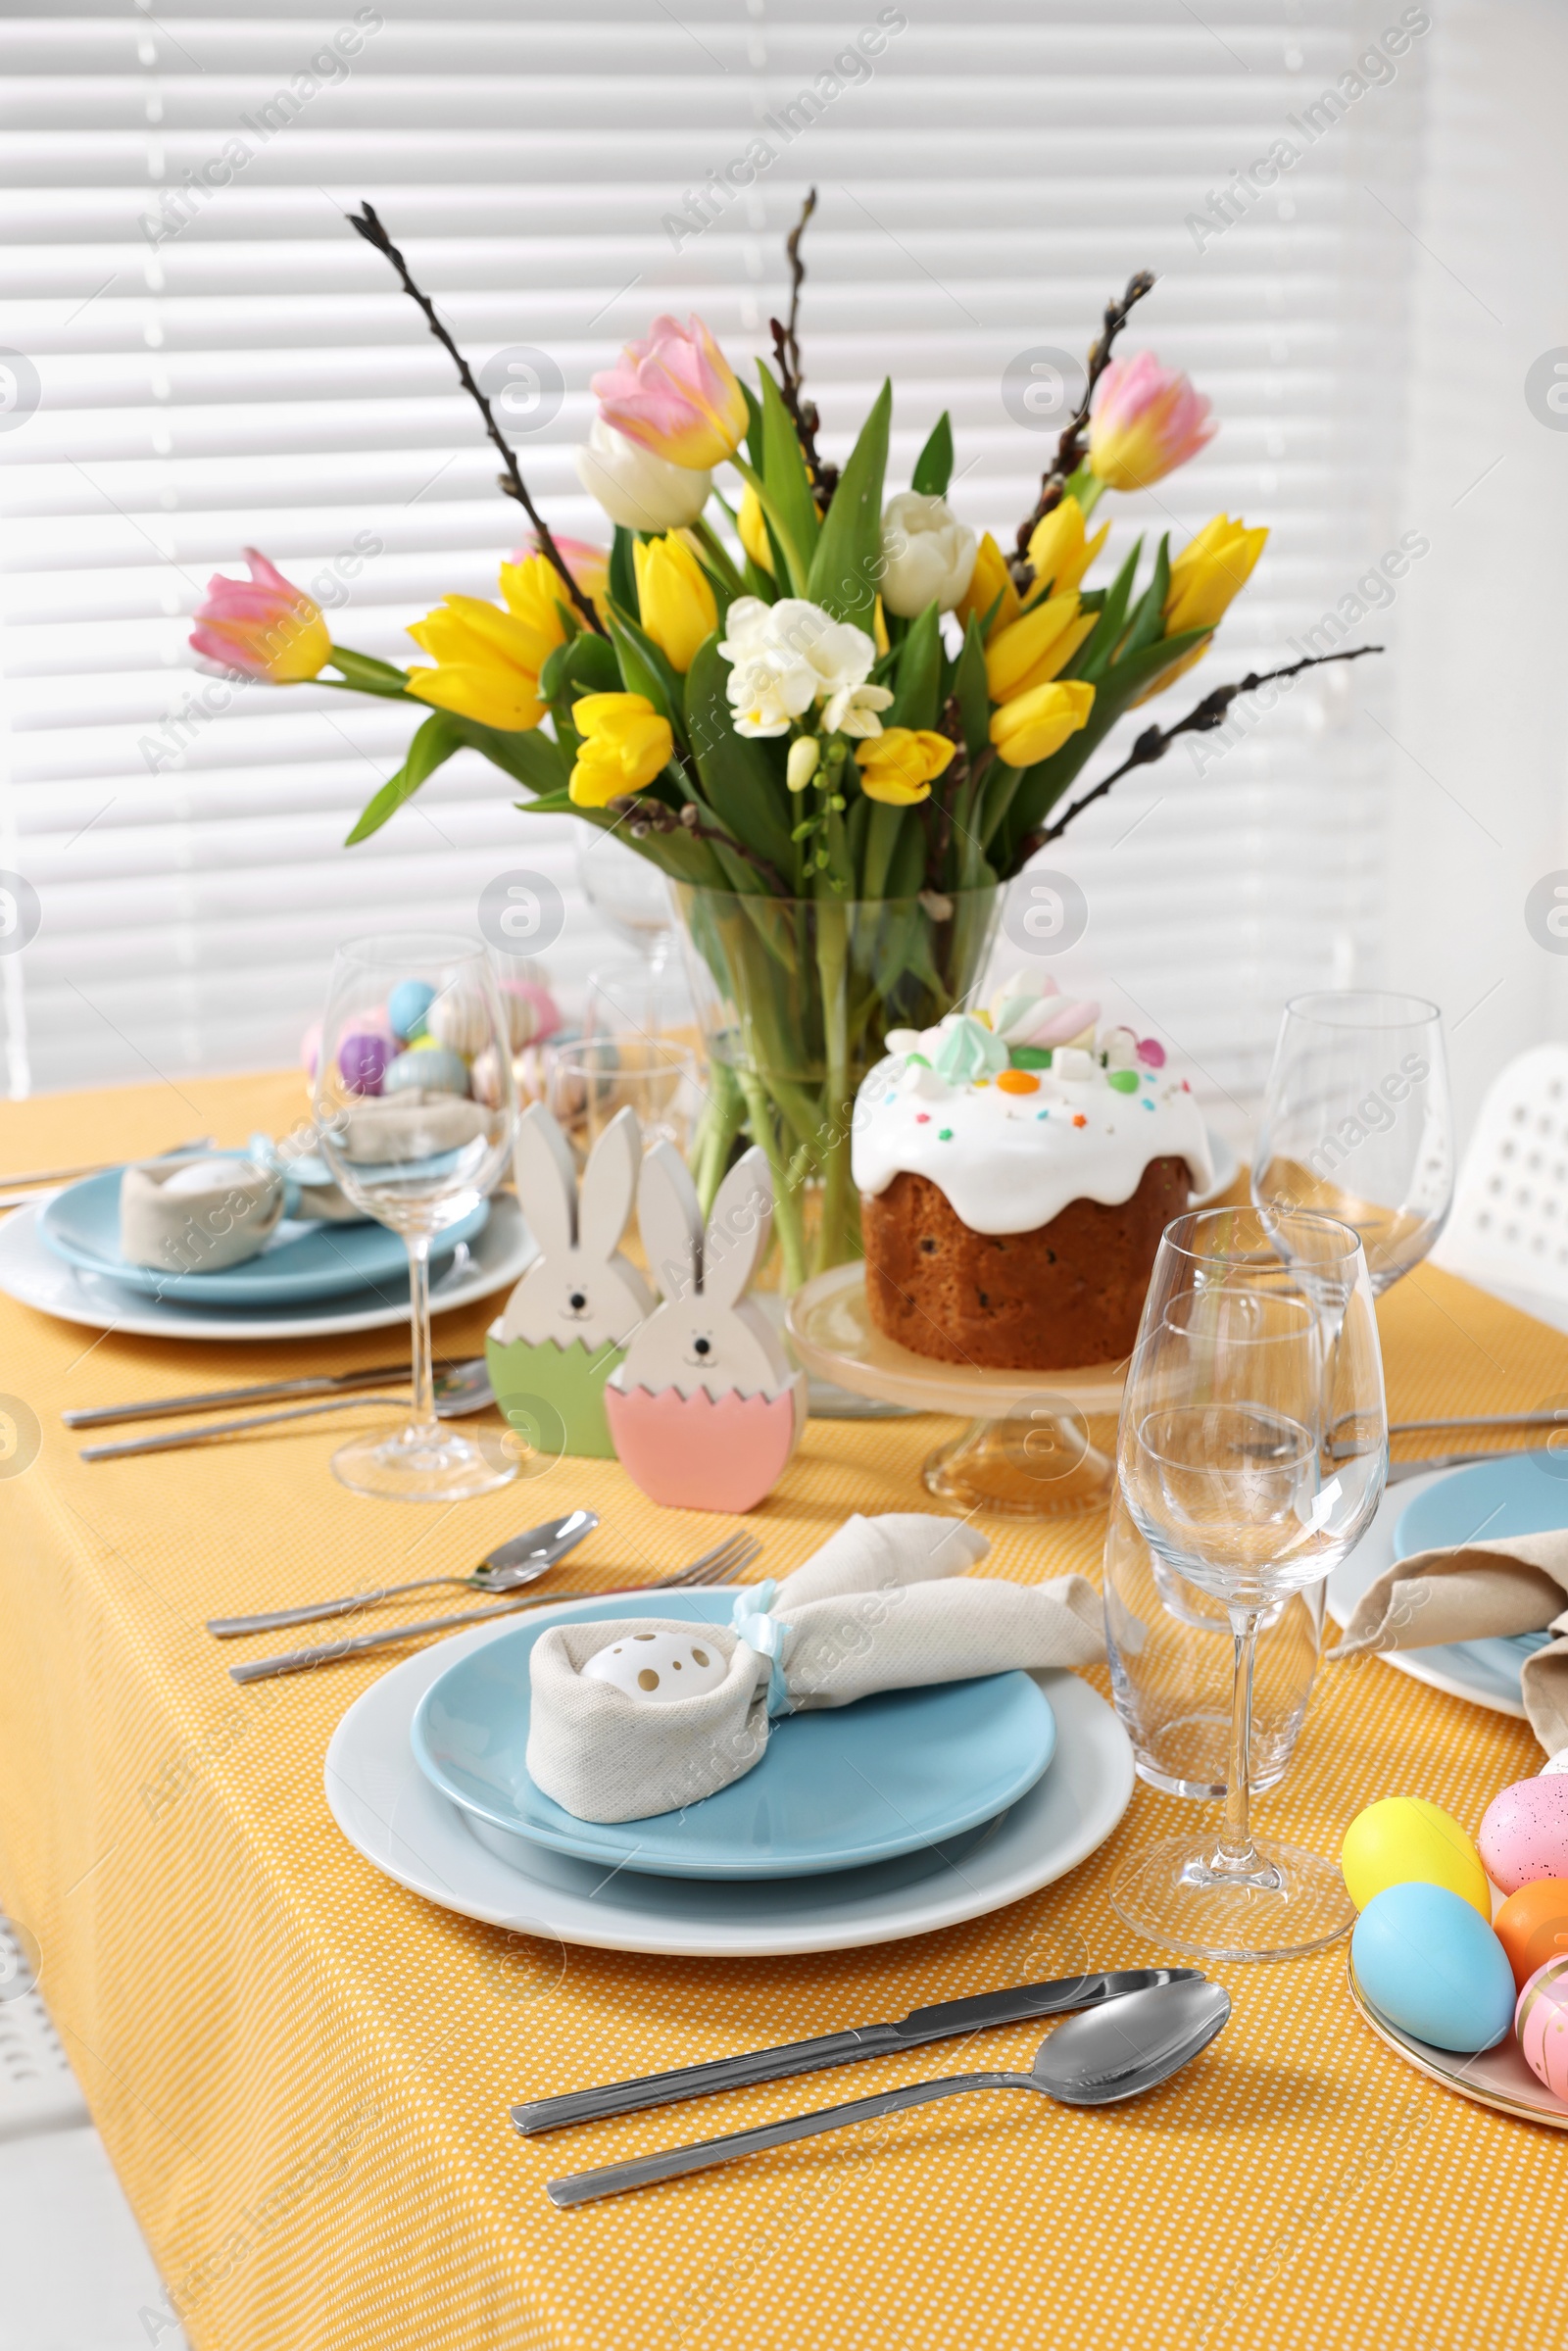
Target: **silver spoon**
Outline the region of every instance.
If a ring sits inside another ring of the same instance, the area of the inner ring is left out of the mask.
[[[219,1640],[270,1631],[359,1611],[387,1598],[438,1586],[453,1585],[493,1594],[511,1592],[538,1579],[600,1524],[598,1515],[590,1510],[575,1510],[525,1532],[497,1547],[470,1574],[430,1577],[383,1589],[266,1614],[207,1621],[207,1630]]]
[[[1041,2046],[1029,2074],[996,2071],[941,2078],[749,2130],[558,2179],[546,2184],[551,2202],[563,2209],[719,2164],[739,2157],[971,2090],[1007,2087],[1033,2090],[1071,2106],[1098,2106],[1134,2096],[1166,2081],[1216,2036],[1229,2018],[1231,2002],[1222,1985],[1190,1981],[1136,1991],[1060,2025]]]
[[[281,1410],[81,1448],[79,1458],[94,1462],[173,1449],[185,1449],[218,1439],[330,1411],[386,1406],[407,1412],[408,1397],[357,1394],[326,1398]],[[438,1420],[468,1416],[488,1408],[495,1400],[483,1357],[455,1365],[435,1377],[434,1407]]]

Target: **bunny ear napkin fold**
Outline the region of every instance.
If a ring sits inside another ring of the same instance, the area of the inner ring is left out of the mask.
[[[783,1584],[746,1588],[728,1624],[639,1618],[558,1625],[543,1634],[532,1649],[528,1773],[545,1793],[579,1818],[607,1823],[646,1817],[697,1802],[751,1771],[764,1756],[771,1719],[799,1709],[846,1705],[874,1691],[969,1679],[1013,1668],[1073,1667],[1103,1657],[1101,1599],[1087,1580],[1073,1574],[1034,1588],[997,1580],[963,1580],[990,1545],[964,1522],[913,1513],[853,1518]],[[624,1688],[584,1669],[618,1671],[617,1644],[633,1660],[637,1646],[708,1679],[710,1686],[671,1697],[674,1673],[654,1674],[656,1688],[623,1673]]]
[[[1523,1661],[1522,1693],[1530,1725],[1549,1755],[1568,1745],[1568,1529],[1416,1553],[1386,1570],[1364,1592],[1329,1660],[1546,1630],[1556,1638]]]

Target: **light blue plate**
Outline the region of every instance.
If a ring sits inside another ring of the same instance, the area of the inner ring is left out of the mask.
[[[358,1291],[407,1285],[408,1255],[402,1236],[375,1222],[343,1224],[283,1220],[258,1255],[220,1272],[174,1274],[127,1263],[120,1254],[119,1169],[77,1183],[46,1203],[37,1222],[48,1248],[71,1264],[139,1293],[191,1305],[277,1307]],[[490,1201],[484,1200],[467,1216],[439,1236],[432,1249],[432,1266],[443,1264],[461,1243],[472,1240],[486,1225]]]
[[[1414,1497],[1399,1516],[1395,1532],[1395,1554],[1399,1560],[1428,1549],[1553,1531],[1568,1527],[1568,1466],[1560,1457],[1544,1450],[1500,1458],[1447,1474]],[[1516,1693],[1519,1690],[1523,1658],[1547,1644],[1552,1637],[1544,1631],[1453,1644],[1493,1671],[1506,1677]]]
[[[413,1716],[412,1743],[419,1768],[446,1797],[486,1824],[582,1860],[662,1876],[712,1879],[785,1878],[853,1869],[939,1842],[999,1815],[1042,1778],[1055,1746],[1052,1706],[1030,1675],[1015,1671],[967,1682],[877,1694],[844,1708],[803,1712],[774,1724],[763,1759],[738,1782],[683,1811],[612,1825],[581,1821],[542,1794],[526,1773],[531,1650],[548,1627],[526,1623],[459,1658],[426,1691]],[[654,1617],[711,1624],[727,1622],[733,1592],[637,1593],[589,1601],[552,1614],[580,1620]]]

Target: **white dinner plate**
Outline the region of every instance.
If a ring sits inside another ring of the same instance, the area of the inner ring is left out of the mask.
[[[1494,1659],[1495,1644],[1451,1644],[1378,1653],[1385,1663],[1435,1689],[1516,1719],[1526,1719],[1516,1662],[1505,1670]],[[1435,1471],[1429,1476],[1413,1478],[1387,1488],[1370,1528],[1352,1552],[1328,1579],[1325,1609],[1335,1625],[1344,1629],[1359,1599],[1376,1578],[1395,1563],[1396,1526],[1412,1502],[1453,1471]]]
[[[616,1871],[473,1827],[432,1787],[414,1760],[411,1718],[422,1694],[459,1657],[504,1629],[484,1626],[432,1645],[387,1672],[346,1712],[328,1746],[323,1777],[327,1803],[344,1836],[368,1862],[408,1889],[462,1915],[558,1942],[685,1956],[749,1957],[860,1947],[930,1932],[1000,1909],[1064,1875],[1105,1841],[1126,1809],[1135,1783],[1131,1747],[1109,1705],[1073,1674],[1054,1670],[1037,1676],[1056,1718],[1057,1747],[1045,1776],[1000,1818],[938,1848],[814,1879],[694,1882]],[[480,1841],[480,1833],[495,1837],[508,1856]]]
[[[99,1330],[175,1339],[231,1342],[327,1337],[408,1324],[407,1278],[370,1304],[347,1306],[341,1297],[300,1303],[285,1310],[202,1308],[153,1298],[65,1262],[46,1246],[38,1229],[38,1204],[28,1204],[0,1219],[0,1291],[56,1318]],[[439,1314],[486,1298],[515,1282],[537,1251],[514,1193],[496,1193],[485,1228],[471,1243],[461,1245],[446,1269],[431,1285],[431,1312]]]

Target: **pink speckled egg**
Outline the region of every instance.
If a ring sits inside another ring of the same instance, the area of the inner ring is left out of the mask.
[[[1568,1877],[1568,1776],[1525,1780],[1502,1789],[1492,1801],[1483,1817],[1477,1842],[1487,1874],[1506,1895],[1537,1880]]]
[[[1568,2104],[1568,1955],[1560,1955],[1545,1962],[1529,1979],[1519,1996],[1515,2014],[1515,2033],[1520,2048],[1532,2071],[1556,2097]]]

